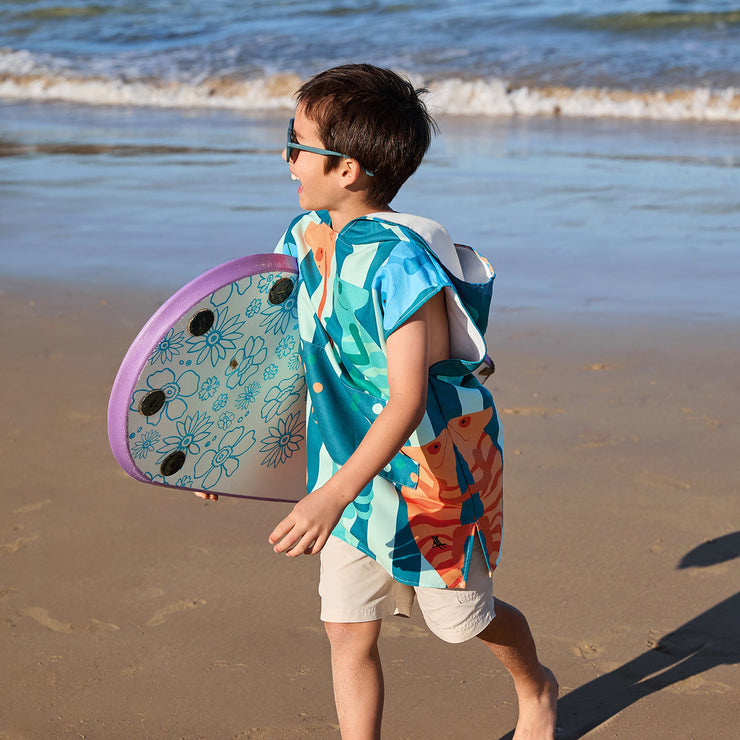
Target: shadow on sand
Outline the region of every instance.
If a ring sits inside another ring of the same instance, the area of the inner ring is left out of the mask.
[[[642,698],[719,665],[740,663],[740,592],[709,609],[663,637],[654,647],[616,669],[595,679],[565,695],[558,703],[558,738],[564,740],[576,740]],[[740,531],[701,544],[683,557],[677,568],[706,567],[740,557]],[[500,739],[511,740],[512,732]]]

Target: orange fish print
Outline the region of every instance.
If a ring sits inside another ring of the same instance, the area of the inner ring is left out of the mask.
[[[404,446],[402,452],[420,464],[416,489],[402,487],[401,491],[406,502],[411,532],[423,556],[439,574],[449,588],[464,587],[463,570],[466,544],[469,537],[480,532],[486,540],[491,570],[495,565],[501,543],[502,519],[502,462],[500,453],[485,428],[492,418],[493,409],[488,409],[451,419],[445,429],[431,442],[420,447]],[[472,508],[475,503],[472,499],[477,494],[482,505],[482,512],[476,521],[462,524],[463,506],[467,501]],[[458,465],[456,451],[467,466],[472,482],[465,490],[461,490],[458,480]]]

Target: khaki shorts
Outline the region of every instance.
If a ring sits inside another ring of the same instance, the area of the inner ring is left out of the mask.
[[[465,589],[417,587],[399,583],[376,561],[336,537],[330,536],[321,553],[321,569],[319,592],[322,600],[321,620],[325,622],[342,623],[368,622],[394,615],[409,617],[416,597],[429,630],[444,641],[451,643],[463,642],[475,636],[488,626],[495,616],[492,592],[492,579],[487,569],[480,544],[476,542]]]

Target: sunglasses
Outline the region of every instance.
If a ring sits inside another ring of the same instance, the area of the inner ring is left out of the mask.
[[[352,159],[348,155],[334,151],[313,147],[296,143],[294,129],[294,119],[290,119],[287,130],[286,153],[286,159],[288,162],[292,161],[294,150],[306,151],[325,156],[335,156],[347,159]],[[373,173],[363,168],[363,169],[368,176],[373,176]]]

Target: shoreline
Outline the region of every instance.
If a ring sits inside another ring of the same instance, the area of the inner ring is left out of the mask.
[[[565,120],[487,121],[476,119],[440,120],[443,130],[424,163],[393,201],[394,209],[433,218],[446,226],[455,240],[473,246],[490,260],[498,274],[494,294],[495,310],[539,316],[566,315],[577,321],[637,322],[641,317],[722,320],[723,316],[740,316],[735,287],[740,273],[740,257],[732,238],[740,225],[735,193],[738,133],[737,126],[713,126],[710,134],[698,125]],[[279,155],[286,131],[283,114],[245,115],[234,113],[99,109],[60,104],[0,104],[7,112],[3,195],[8,205],[0,218],[5,274],[95,284],[107,281],[171,292],[213,266],[242,255],[271,251],[286,225],[297,215],[294,186]]]
[[[504,333],[529,329],[534,325],[541,327],[581,327],[594,330],[600,327],[649,335],[654,331],[680,334],[686,331],[731,333],[740,329],[740,316],[715,312],[656,313],[648,310],[607,310],[596,308],[561,310],[535,305],[512,306],[497,302],[495,286],[486,339],[495,341],[499,329]],[[46,277],[9,276],[0,274],[0,301],[14,304],[18,302],[34,302],[33,309],[46,300],[48,310],[55,311],[106,308],[117,305],[135,310],[126,320],[127,325],[133,327],[140,320],[140,329],[153,313],[171,296],[190,281],[168,286],[127,286],[116,283],[103,283],[93,280],[71,280]],[[102,313],[89,315],[96,321],[106,321],[106,314]]]
[[[104,418],[112,380],[129,343],[166,295],[5,279],[0,280],[0,338],[5,352],[2,383],[4,484],[0,491],[0,624],[6,688],[0,700],[0,737],[19,740],[83,733],[95,737],[249,737],[273,740],[288,737],[338,738],[331,694],[328,647],[318,617],[318,562],[310,557],[291,562],[274,554],[265,539],[287,505],[223,500],[211,505],[185,493],[138,484],[119,470],[108,449]],[[554,670],[561,684],[560,723],[576,737],[677,737],[733,737],[740,687],[736,633],[740,546],[734,524],[737,485],[732,467],[740,434],[737,326],[695,324],[596,326],[527,317],[515,312],[494,318],[489,338],[498,369],[490,381],[505,428],[506,492],[503,560],[494,577],[495,595],[522,608],[534,630],[542,660]],[[384,728],[388,737],[502,737],[514,727],[514,691],[504,671],[474,642],[450,647],[430,637],[418,612],[410,620],[387,619],[381,639],[388,695]]]

